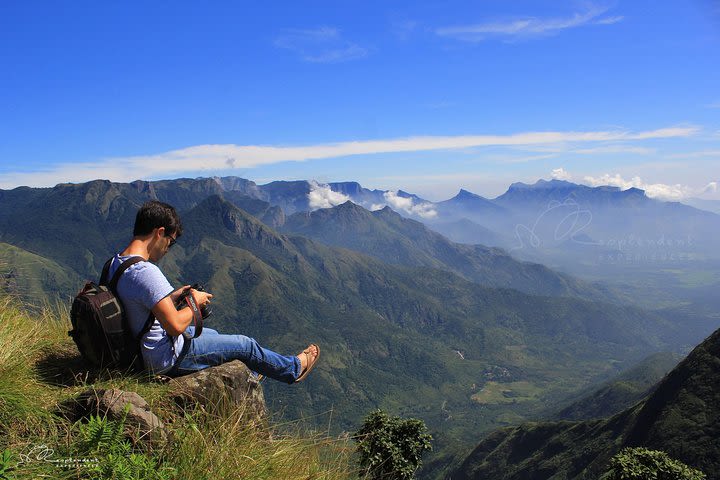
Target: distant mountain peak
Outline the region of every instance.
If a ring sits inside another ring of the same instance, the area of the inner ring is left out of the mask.
[[[368,211],[365,208],[351,200],[349,200],[330,208],[338,212],[364,212]]]
[[[442,208],[454,208],[458,207],[464,209],[471,209],[475,211],[480,211],[477,210],[499,212],[503,210],[500,206],[496,205],[488,199],[479,195],[464,189],[460,189],[457,195],[448,200],[437,203]]]
[[[548,180],[540,179],[533,184],[528,184],[521,182],[515,182],[510,185],[509,190],[535,190],[557,188],[572,188],[582,186],[577,184],[563,180],[554,179]]]
[[[397,192],[397,196],[399,197],[408,198],[419,199],[419,197],[417,195],[406,192],[402,190],[398,190]]]
[[[454,198],[458,200],[471,199],[476,199],[480,198],[483,199],[485,198],[481,196],[464,189],[461,188],[458,193]]]
[[[370,212],[376,216],[391,217],[403,217],[389,206],[387,205],[382,208],[381,209]]]
[[[622,191],[623,194],[628,195],[634,195],[645,196],[645,190],[634,187],[629,188],[629,189]]]
[[[531,185],[520,182],[511,184],[506,192],[493,201],[512,208],[521,208],[525,205],[552,200],[559,201],[570,198],[587,205],[595,205],[623,207],[636,207],[648,205],[655,201],[645,195],[644,190],[633,187],[623,190],[616,186],[589,186],[556,179],[547,181],[542,179]]]
[[[299,215],[301,218],[324,222],[328,221],[357,222],[361,222],[370,218],[371,212],[351,200],[348,200],[343,203],[327,208],[318,209],[311,212],[298,212],[294,215]]]
[[[353,181],[348,181],[344,182],[332,182],[328,184],[333,191],[337,191],[348,194],[352,194],[356,195],[361,193],[363,189],[360,183]]]

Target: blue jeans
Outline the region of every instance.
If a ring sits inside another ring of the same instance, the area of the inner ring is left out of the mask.
[[[234,360],[239,360],[246,364],[251,370],[273,379],[291,384],[299,376],[301,369],[300,359],[296,356],[285,356],[260,346],[254,339],[241,335],[220,334],[215,330],[208,328],[203,328],[202,334],[198,337],[191,340],[185,339],[185,343],[176,363],[168,375],[171,376],[187,374]],[[189,326],[186,331],[191,337],[194,333],[194,326]]]

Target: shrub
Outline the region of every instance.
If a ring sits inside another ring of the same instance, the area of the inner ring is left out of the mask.
[[[702,480],[706,478],[705,474],[698,470],[692,468],[677,460],[671,458],[665,452],[638,447],[639,448],[626,448],[614,456],[610,462],[611,468],[603,478],[609,480],[646,480],[650,479],[663,480]]]
[[[360,456],[360,467],[366,477],[375,480],[405,480],[414,478],[414,474],[422,464],[421,457],[425,450],[430,450],[432,437],[427,433],[427,428],[422,420],[414,419],[402,419],[398,417],[391,417],[381,410],[377,410],[370,413],[365,419],[362,428],[355,434],[354,438],[357,443],[357,450]]]

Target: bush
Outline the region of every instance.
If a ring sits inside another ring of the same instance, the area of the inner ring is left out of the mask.
[[[700,471],[692,468],[677,460],[671,458],[665,452],[638,447],[639,448],[625,448],[611,459],[611,468],[603,478],[609,480],[646,480],[650,479],[663,480],[703,480],[707,477]]]
[[[422,420],[414,419],[402,419],[398,417],[391,417],[381,410],[377,410],[370,413],[365,419],[362,428],[355,434],[354,438],[357,443],[357,450],[360,456],[360,467],[366,477],[375,480],[405,480],[414,478],[414,474],[422,464],[421,457],[425,450],[430,450],[432,437],[427,433],[427,428]]]

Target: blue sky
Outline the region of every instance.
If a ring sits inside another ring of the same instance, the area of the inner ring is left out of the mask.
[[[262,183],[283,179],[314,179],[320,182],[355,180],[370,188],[403,189],[436,201],[449,197],[461,187],[492,198],[513,182],[555,177],[592,185],[640,186],[654,196],[677,199],[696,196],[719,199],[720,153],[720,2],[707,0],[669,1],[501,1],[325,2],[102,2],[8,1],[0,3],[0,187],[45,186],[105,177],[115,181],[236,174]]]

